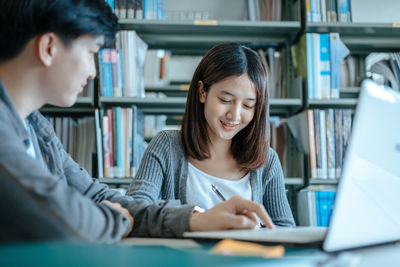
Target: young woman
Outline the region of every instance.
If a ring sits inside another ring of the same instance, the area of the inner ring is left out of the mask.
[[[295,226],[294,220],[285,193],[283,172],[276,152],[269,148],[269,114],[266,71],[257,53],[247,47],[236,44],[222,44],[211,49],[203,58],[196,70],[190,85],[181,131],[162,131],[153,139],[145,153],[136,177],[131,184],[128,194],[136,198],[154,202],[158,199],[178,199],[183,204],[193,204],[208,210],[223,200],[237,195],[264,205],[274,224],[280,226]]]

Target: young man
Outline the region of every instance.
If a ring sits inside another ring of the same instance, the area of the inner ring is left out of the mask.
[[[191,205],[182,205],[177,201],[161,201],[151,204],[122,195],[114,191],[92,179],[85,170],[81,169],[64,150],[51,125],[37,110],[45,104],[67,107],[73,105],[79,92],[83,89],[88,78],[94,78],[96,74],[94,62],[94,55],[103,44],[110,44],[118,28],[117,19],[104,0],[0,0],[0,108],[0,192],[2,199],[0,206],[0,241],[15,241],[45,239],[76,239],[92,242],[109,243],[116,242],[126,235],[178,237],[185,231],[194,231],[239,228],[254,228],[257,223],[257,214],[271,229],[273,226],[267,213],[261,205],[235,197],[206,212],[197,212],[197,208]]]

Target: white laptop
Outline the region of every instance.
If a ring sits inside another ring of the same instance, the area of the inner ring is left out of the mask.
[[[183,236],[189,238],[222,239],[229,238],[241,240],[274,243],[288,243],[302,245],[321,242],[324,250],[330,252],[392,242],[400,240],[400,116],[400,93],[366,80],[363,83],[354,119],[351,137],[346,153],[341,180],[338,186],[335,203],[330,222],[329,229],[314,227],[278,228],[274,230],[265,229],[251,230],[239,230],[204,232],[185,232]]]

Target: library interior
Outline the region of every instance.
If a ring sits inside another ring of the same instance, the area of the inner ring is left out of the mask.
[[[3,213],[0,219],[0,266],[351,266],[398,266],[400,261],[400,220],[398,191],[400,184],[400,0],[45,0],[0,0],[0,139],[0,193],[7,198],[0,205]]]

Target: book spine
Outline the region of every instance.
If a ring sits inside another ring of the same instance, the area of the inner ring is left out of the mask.
[[[320,118],[319,116],[320,122],[320,140],[321,160],[321,177],[319,178],[326,179],[328,178],[327,153],[326,133],[326,119],[325,110],[321,110],[319,111],[320,115]]]
[[[349,4],[347,0],[337,0],[338,19],[339,22],[350,22],[349,17]]]
[[[326,0],[320,0],[320,4],[321,16],[321,21],[323,22],[327,22],[327,5]]]
[[[335,148],[336,168],[336,177],[337,179],[341,177],[341,172],[343,164],[343,145],[342,124],[342,110],[338,109],[336,109],[334,113],[335,135]]]
[[[308,133],[309,153],[311,178],[317,178],[317,170],[316,161],[315,144],[314,125],[313,110],[308,110],[306,111],[307,115]]]
[[[316,168],[317,178],[320,178],[322,175],[322,168],[321,149],[321,143],[320,138],[321,140],[320,131],[320,114],[319,110],[315,109],[314,111],[313,109],[314,121],[314,125],[315,141],[316,161]]]
[[[322,225],[322,208],[320,195],[320,191],[315,191],[315,195],[316,209],[317,225],[319,227],[323,226]]]
[[[111,86],[112,90],[111,91],[113,96],[121,96],[119,95],[118,84],[118,68],[117,63],[118,65],[117,58],[117,53],[115,49],[109,49],[110,57],[110,61],[111,79]]]
[[[313,34],[306,33],[306,44],[307,64],[307,74],[308,94],[308,98],[310,99],[314,99],[315,97],[315,87],[314,78],[315,74],[314,67],[314,51],[313,46],[314,48],[313,38]]]
[[[331,179],[335,179],[336,175],[336,168],[335,147],[335,139],[334,110],[329,108],[326,112],[326,134],[327,152],[328,178]]]
[[[320,66],[319,73],[319,80],[320,82],[318,90],[320,91],[320,98],[325,99],[329,99],[331,94],[330,91],[331,84],[330,83],[330,51],[329,38],[329,34],[320,34],[318,35],[319,39],[319,61],[320,59],[319,66]]]
[[[133,116],[133,112],[132,108],[128,108],[130,109],[127,109],[127,116],[126,121],[127,125],[126,129],[127,133],[127,151],[126,155],[127,177],[134,177],[135,174],[134,173],[132,167],[132,158],[133,140],[133,136],[132,138],[133,133],[132,128]]]
[[[103,118],[103,151],[104,171],[104,177],[110,178],[110,168],[109,155],[110,157],[109,139],[108,118],[106,114]]]
[[[321,22],[320,1],[319,3],[320,0],[310,0],[310,4],[312,20],[314,22]]]
[[[110,108],[108,111],[107,109],[108,125],[108,140],[109,154],[108,159],[107,159],[109,163],[108,163],[110,167],[109,168],[109,176],[110,178],[114,177],[114,161],[113,157],[114,155],[113,148],[114,150],[113,141],[114,134],[113,136],[113,112]]]
[[[328,18],[328,22],[337,22],[337,13],[336,9],[337,3],[336,5],[336,0],[327,0]]]
[[[322,77],[320,73],[321,73],[321,64],[322,62],[320,58],[321,55],[320,50],[320,39],[319,34],[312,33],[313,46],[313,50],[314,48],[313,55],[313,67],[314,65],[313,73],[314,81],[315,95],[314,95],[316,99],[321,99],[322,97],[322,93],[321,86],[322,82],[321,79]]]
[[[104,177],[103,168],[103,162],[102,157],[103,159],[102,140],[102,134],[99,115],[99,111],[96,107],[95,112],[95,119],[96,139],[97,155],[98,167],[98,178],[100,178]]]

